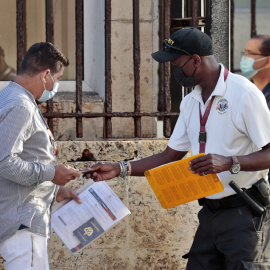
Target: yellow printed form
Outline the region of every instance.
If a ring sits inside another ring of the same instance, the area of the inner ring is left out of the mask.
[[[206,154],[202,153],[182,160],[163,165],[159,167],[149,170],[144,173],[150,185],[154,192],[162,207],[166,209],[170,208],[195,200],[220,192],[224,190],[223,184],[221,182],[217,174],[209,174],[205,176],[201,176],[198,174],[193,174],[189,169],[189,161]]]

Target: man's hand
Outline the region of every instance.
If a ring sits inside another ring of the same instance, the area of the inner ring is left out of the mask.
[[[65,199],[74,199],[77,203],[81,204],[82,202],[78,196],[76,195],[76,191],[74,189],[66,187],[61,186],[58,191],[58,192],[56,196],[56,201],[59,202],[60,202]]]
[[[221,173],[220,172],[229,170],[232,164],[232,159],[231,157],[227,157],[216,154],[206,154],[208,155],[201,156],[190,161],[189,163],[190,165],[189,170],[192,170],[192,173],[196,174],[197,172],[201,176],[209,174]]]
[[[107,180],[111,179],[120,175],[120,165],[117,163],[102,163],[100,162],[95,165],[91,167],[86,169],[87,171],[88,172],[84,175],[88,178],[92,178],[95,182]]]
[[[75,178],[80,176],[80,173],[75,169],[68,166],[62,165],[56,165],[55,168],[55,176],[53,180],[52,181],[53,183],[58,185],[63,186],[69,182],[70,181],[75,179]]]

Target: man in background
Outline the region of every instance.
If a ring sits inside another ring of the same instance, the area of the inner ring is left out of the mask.
[[[244,54],[242,57],[240,64],[240,68],[243,74],[244,75],[252,80],[253,83],[261,90],[265,97],[270,110],[270,35],[256,35],[249,40],[245,48]]]
[[[56,93],[60,79],[63,75],[64,69],[69,63],[68,59],[51,43],[42,42],[32,45],[26,53],[17,76],[9,85],[0,91],[0,255],[5,259],[5,270],[31,269],[45,270],[49,269],[47,250],[47,240],[50,236],[50,218],[52,206],[55,200],[60,201],[66,198],[73,198],[79,203],[81,202],[73,190],[62,186],[80,175],[76,170],[63,165],[58,165],[56,160],[57,150],[53,137],[35,101],[43,97],[43,101],[52,97],[51,92]]]
[[[246,45],[245,50],[240,63],[240,68],[243,74],[248,78],[261,90],[265,97],[269,109],[270,111],[270,35],[256,35],[251,38]],[[268,175],[268,181],[270,178],[270,169]]]

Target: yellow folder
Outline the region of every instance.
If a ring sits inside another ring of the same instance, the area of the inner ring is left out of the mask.
[[[189,166],[189,161],[205,154],[202,153],[197,155],[174,162],[149,170],[144,173],[150,185],[154,192],[162,207],[166,209],[170,208],[195,200],[220,192],[224,190],[223,184],[221,182],[217,174],[209,174],[205,176],[201,176],[198,174],[193,174],[192,171],[188,170]]]

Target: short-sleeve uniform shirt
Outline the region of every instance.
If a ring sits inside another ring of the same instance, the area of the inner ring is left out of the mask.
[[[183,99],[180,106],[180,115],[168,144],[169,147],[178,151],[187,151],[191,148],[194,155],[199,154],[199,142],[200,120],[199,106],[201,109],[201,113],[203,114],[212,97],[215,96],[206,125],[207,139],[205,150],[205,154],[210,153],[219,154],[225,156],[239,156],[246,155],[259,150],[270,142],[270,134],[269,130],[270,122],[270,114],[263,94],[257,87],[244,77],[230,72],[224,83],[224,67],[221,65],[220,77],[214,90],[205,105],[201,95],[202,89],[198,84],[192,92]],[[234,175],[227,171],[218,174],[224,186],[224,191],[210,196],[207,198],[216,199],[226,197],[235,193],[228,184],[233,179],[241,188],[250,188],[252,184],[263,177],[267,180],[267,174],[268,170],[248,172],[242,171]]]

